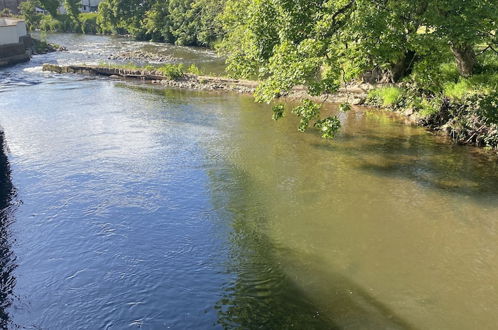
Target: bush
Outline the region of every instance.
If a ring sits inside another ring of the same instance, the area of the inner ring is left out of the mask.
[[[422,117],[429,117],[436,114],[441,111],[442,105],[442,100],[438,98],[433,98],[435,99],[422,99],[419,105],[419,108],[417,109]]]
[[[477,105],[478,113],[485,121],[488,124],[498,124],[498,91],[493,91],[495,92],[485,95],[478,95],[474,97],[474,100]]]
[[[158,71],[170,79],[175,80],[180,78],[184,76],[185,74],[184,68],[183,64],[173,65],[175,64],[167,64],[162,66],[161,66],[156,70]]]
[[[188,73],[195,75],[200,75],[202,74],[200,69],[194,64],[192,64],[188,69]]]

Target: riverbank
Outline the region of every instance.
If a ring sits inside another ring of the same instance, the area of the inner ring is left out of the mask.
[[[498,95],[496,91],[490,90],[469,91],[466,85],[461,91],[439,95],[425,94],[409,85],[397,84],[399,85],[386,86],[370,91],[365,103],[367,105],[381,108],[398,113],[415,123],[428,129],[433,132],[449,136],[454,143],[479,147],[498,151]]]
[[[140,80],[165,86],[185,89],[219,91],[226,91],[244,94],[253,94],[258,86],[259,82],[255,81],[200,75],[189,73],[175,73],[172,77],[171,73],[153,69],[141,68],[125,68],[101,65],[71,65],[65,66],[50,64],[43,64],[43,71],[48,71],[58,73],[70,73],[103,76],[115,78]],[[319,97],[314,97],[308,94],[304,87],[296,87],[288,94],[283,97],[293,100],[308,98],[321,102],[338,103],[348,102],[357,105],[362,104],[366,99],[368,92],[372,87],[368,85],[359,85],[346,88],[341,88],[335,95],[326,95]]]
[[[485,98],[466,100],[466,102],[455,102],[448,99],[441,103],[440,107],[430,112],[413,108],[401,95],[394,96],[395,101],[386,101],[387,96],[377,94],[375,88],[396,90],[398,87],[382,87],[383,85],[362,84],[340,88],[337,94],[314,97],[309,95],[304,87],[299,86],[283,97],[292,100],[297,100],[308,98],[318,102],[339,103],[349,103],[355,105],[366,105],[380,108],[397,113],[407,119],[409,123],[425,127],[432,132],[449,136],[455,143],[483,147],[494,150],[498,149],[498,127],[495,123],[487,121],[475,108],[484,109],[486,101],[492,103],[488,106],[493,107],[493,101]],[[176,88],[198,90],[225,91],[247,94],[254,94],[259,82],[255,81],[198,75],[190,73],[179,73],[174,76],[167,72],[165,73],[159,70],[143,68],[124,68],[110,66],[78,65],[61,66],[50,64],[45,64],[42,70],[60,73],[69,73],[95,75],[123,79],[130,79],[146,81],[155,84]],[[497,111],[494,107],[488,111]]]
[[[30,61],[32,55],[38,55],[45,54],[58,51],[65,51],[66,49],[62,46],[61,46],[36,39],[29,36],[26,36],[21,38],[19,43],[14,44],[0,45],[0,67],[5,67],[13,65]]]
[[[8,159],[6,154],[6,150],[4,134],[0,127],[0,216],[2,211],[8,204],[8,197],[11,191],[10,171],[9,166]]]
[[[58,51],[68,51],[65,47],[34,38],[32,38],[32,55],[38,55],[45,54]]]

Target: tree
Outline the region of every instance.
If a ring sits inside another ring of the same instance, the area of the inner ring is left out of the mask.
[[[48,12],[52,17],[56,18],[58,13],[57,12],[58,9],[60,5],[60,1],[58,0],[40,0],[40,7]]]
[[[428,1],[428,8],[424,16],[424,22],[428,27],[432,28],[435,36],[448,42],[454,55],[460,74],[467,77],[473,74],[478,62],[475,51],[478,46],[482,44],[489,45],[496,41],[496,33],[498,18],[498,7],[496,1],[492,0],[436,0],[432,1]]]
[[[409,77],[416,66],[421,62],[428,68],[437,68],[452,53],[461,76],[471,76],[478,65],[476,49],[484,44],[491,51],[496,40],[498,9],[494,0],[315,0],[228,0],[222,18],[223,26],[227,34],[219,49],[228,56],[228,70],[233,76],[254,77],[262,81],[256,92],[257,101],[271,103],[298,85],[306,86],[309,94],[315,96],[335,92],[342,83],[369,75],[374,81],[398,82]],[[337,127],[337,118],[320,119],[320,107],[308,100],[292,111],[301,118],[300,130],[304,130],[314,123],[328,136],[334,136],[328,128]],[[278,104],[274,109],[274,119],[284,115],[284,107]]]
[[[24,19],[26,23],[28,30],[31,30],[39,24],[41,17],[41,15],[36,12],[36,8],[39,6],[39,2],[36,0],[29,0],[23,2],[19,5],[20,13]]]
[[[71,22],[77,27],[81,26],[81,23],[79,17],[80,11],[79,9],[81,5],[81,0],[64,0],[63,3],[64,7]],[[73,30],[79,30],[79,28],[77,28]]]

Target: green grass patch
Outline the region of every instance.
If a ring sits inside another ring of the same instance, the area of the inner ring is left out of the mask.
[[[387,107],[393,107],[399,104],[403,99],[404,94],[404,90],[400,88],[396,87],[383,87],[370,91],[368,96],[369,102]]]
[[[452,100],[461,100],[472,93],[473,92],[473,88],[471,83],[466,79],[462,79],[458,82],[453,82],[445,83],[443,86],[443,95],[447,97]]]

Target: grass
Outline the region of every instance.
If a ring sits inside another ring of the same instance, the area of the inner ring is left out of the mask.
[[[370,92],[368,96],[369,101],[386,107],[392,107],[398,105],[403,99],[404,94],[404,90],[400,88],[396,87],[384,87],[382,88],[376,89]]]
[[[443,95],[451,100],[458,100],[458,101],[462,100],[467,96],[473,93],[474,89],[470,81],[466,79],[462,79],[457,82],[448,82],[443,85]]]

